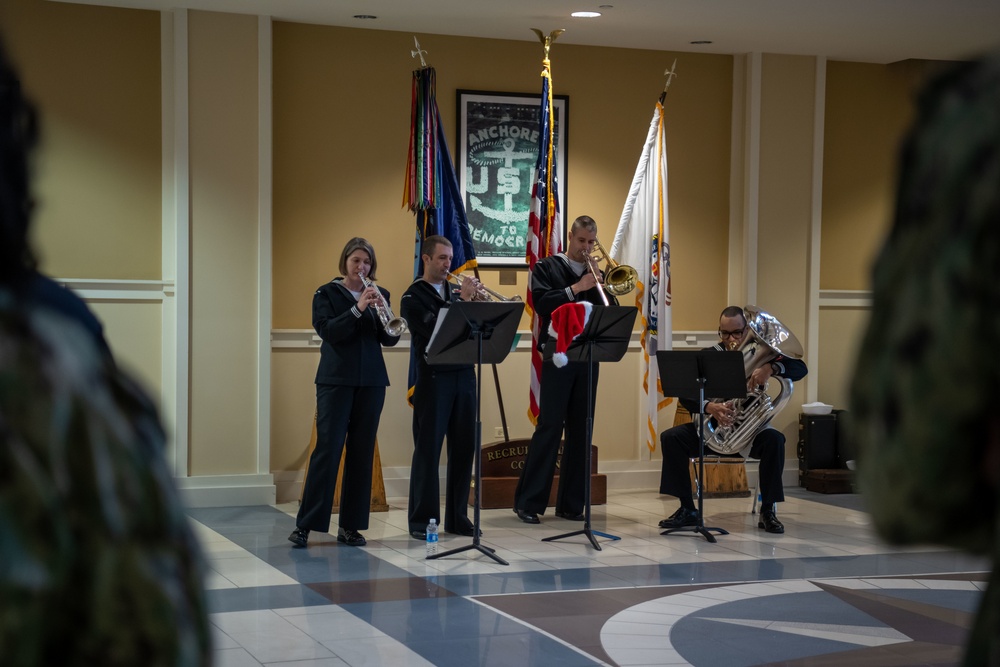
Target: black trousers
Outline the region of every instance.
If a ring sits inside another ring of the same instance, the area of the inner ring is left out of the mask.
[[[452,532],[470,527],[471,523],[467,517],[468,500],[474,460],[475,432],[475,374],[472,368],[440,372],[436,371],[418,373],[412,400],[414,449],[411,465],[408,516],[409,530],[425,530],[431,518],[435,518],[445,531]],[[440,516],[440,490],[438,469],[443,443],[447,439],[447,463],[444,517]]]
[[[386,392],[385,386],[361,387],[330,385],[317,385],[317,443],[309,462],[306,483],[296,521],[296,527],[322,532],[329,532],[336,481],[342,454],[345,456],[339,518],[339,526],[346,529],[363,530],[369,528],[370,497],[373,460],[377,432]]]
[[[663,431],[660,437],[662,458],[660,493],[675,496],[683,500],[692,500],[689,458],[699,456],[699,441],[697,429],[694,423],[687,423]],[[764,506],[784,500],[782,477],[785,454],[785,435],[776,429],[766,428],[754,438],[749,455],[760,460],[759,468],[761,499]],[[706,447],[705,456],[717,454]]]
[[[588,363],[570,363],[560,369],[550,360],[543,363],[538,420],[515,492],[514,505],[516,509],[543,514],[548,503],[558,456],[560,441],[565,430],[565,443],[560,464],[559,485],[556,498],[556,511],[579,515],[584,509],[586,476],[586,424],[588,392],[591,396],[591,410],[595,406],[600,364],[594,363],[592,381],[588,386]]]

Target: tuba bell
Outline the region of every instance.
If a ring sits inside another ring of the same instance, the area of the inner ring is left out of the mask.
[[[771,377],[780,385],[778,394],[773,398],[767,393],[766,387],[754,387],[745,399],[733,399],[725,401],[735,412],[734,422],[729,426],[715,425],[711,419],[706,425],[705,445],[717,453],[728,455],[737,453],[752,443],[753,439],[787,403],[793,393],[793,382],[787,378]],[[753,305],[746,305],[743,312],[748,326],[743,340],[733,348],[743,354],[746,378],[758,368],[781,356],[799,359],[803,356],[803,349],[794,335],[776,318]]]

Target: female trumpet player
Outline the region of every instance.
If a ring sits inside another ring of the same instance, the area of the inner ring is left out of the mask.
[[[345,456],[337,540],[351,546],[363,546],[367,542],[360,532],[369,526],[370,491],[375,442],[386,390],[389,383],[381,346],[395,346],[400,336],[388,334],[383,323],[393,318],[379,317],[380,302],[388,309],[389,292],[374,285],[377,263],[374,249],[365,238],[356,237],[348,241],[340,255],[339,266],[341,276],[320,287],[313,297],[313,327],[322,340],[320,361],[315,381],[317,396],[317,443],[309,462],[306,483],[294,529],[288,539],[298,548],[306,547],[310,530],[329,532],[333,499],[341,455]]]

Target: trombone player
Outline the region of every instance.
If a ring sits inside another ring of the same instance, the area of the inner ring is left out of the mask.
[[[523,523],[540,524],[539,514],[544,514],[550,494],[560,441],[565,429],[565,444],[560,467],[560,478],[555,509],[556,517],[576,521],[585,521],[584,513],[586,472],[585,467],[586,427],[585,419],[588,391],[595,404],[599,365],[594,365],[592,386],[588,387],[588,364],[570,363],[560,368],[550,359],[543,362],[538,419],[514,496],[514,511]],[[604,291],[603,274],[597,267],[593,254],[597,240],[597,224],[590,216],[580,216],[572,222],[566,251],[540,260],[529,277],[535,311],[540,319],[539,351],[549,342],[549,328],[552,312],[562,304],[585,301],[595,305],[617,305],[617,299]]]

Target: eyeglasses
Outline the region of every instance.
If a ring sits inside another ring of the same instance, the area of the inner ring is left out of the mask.
[[[731,331],[721,330],[721,328],[718,332],[720,338],[725,339],[731,337],[738,338],[742,337],[745,331],[745,328],[737,330]]]

